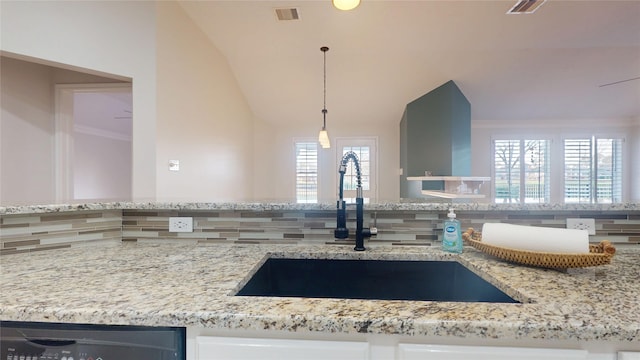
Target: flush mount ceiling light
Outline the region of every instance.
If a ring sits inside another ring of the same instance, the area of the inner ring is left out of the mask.
[[[333,6],[340,10],[345,10],[345,11],[354,9],[355,8],[360,4],[360,0],[332,0]]]
[[[326,129],[326,116],[327,112],[326,105],[326,53],[329,49],[328,47],[324,46],[319,49],[323,52],[323,59],[324,57],[323,64],[323,107],[322,111],[323,115],[323,125],[318,138],[320,144],[322,148],[330,148],[330,142],[327,130]]]

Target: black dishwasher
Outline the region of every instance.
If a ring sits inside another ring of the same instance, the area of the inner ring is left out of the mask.
[[[101,325],[0,321],[0,360],[139,360],[186,360],[186,329],[181,327],[154,327],[111,325]]]

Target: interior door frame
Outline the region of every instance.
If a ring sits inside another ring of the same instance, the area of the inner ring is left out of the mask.
[[[120,83],[89,83],[85,84],[58,84],[54,85],[54,181],[55,199],[57,203],[63,203],[68,202],[74,199],[74,180],[73,161],[74,141],[73,137],[74,129],[74,96],[78,93],[113,92],[132,91],[132,85]]]

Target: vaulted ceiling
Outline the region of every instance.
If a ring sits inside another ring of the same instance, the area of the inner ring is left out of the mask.
[[[345,12],[333,8],[330,0],[314,1],[183,1],[181,6],[227,59],[253,111],[258,118],[275,123],[309,122],[320,124],[323,90],[323,57],[319,47],[327,45],[327,105],[331,121],[362,123],[398,123],[407,103],[450,80],[454,80],[472,104],[472,121],[492,120],[531,121],[542,119],[621,118],[640,116],[640,80],[633,80],[607,86],[602,85],[640,77],[640,1],[594,0],[547,0],[535,13],[526,15],[506,15],[516,0],[381,1],[365,0],[353,11]],[[277,8],[296,8],[300,20],[279,21],[274,13]]]

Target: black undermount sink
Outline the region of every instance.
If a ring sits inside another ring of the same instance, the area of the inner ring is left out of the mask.
[[[518,303],[518,302],[456,261],[363,260],[313,259],[291,259],[269,258],[236,295],[242,296],[292,297],[385,300],[451,301],[460,302],[485,302]]]

